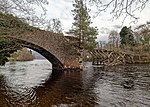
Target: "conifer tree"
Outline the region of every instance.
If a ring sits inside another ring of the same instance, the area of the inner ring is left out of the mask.
[[[120,36],[121,42],[120,40],[121,44],[122,45],[133,45],[134,43],[134,39],[130,26],[128,29],[125,25],[121,30],[120,32]]]
[[[91,22],[91,17],[89,15],[89,11],[90,11],[86,6],[86,4],[84,4],[83,0],[75,0],[75,3],[73,4],[74,10],[72,10],[72,11],[74,18],[74,22],[72,24],[72,29],[68,31],[70,32],[67,33],[70,33],[79,38],[79,46],[82,42],[84,44],[84,48],[89,49],[91,49],[95,47],[96,45],[95,38],[96,40],[96,35],[98,35],[98,29],[96,27],[92,27],[89,25],[93,22]]]

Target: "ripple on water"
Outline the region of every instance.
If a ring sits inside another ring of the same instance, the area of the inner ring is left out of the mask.
[[[111,67],[107,67],[91,66],[91,63],[86,63],[84,71],[80,72],[69,71],[65,71],[62,73],[55,75],[51,75],[51,66],[48,61],[40,60],[34,60],[36,61],[21,62],[7,63],[5,67],[0,67],[0,106],[5,107],[64,107],[150,107],[150,74],[150,65],[134,65]],[[125,89],[122,85],[123,82],[130,79],[133,80],[134,88],[129,89]]]

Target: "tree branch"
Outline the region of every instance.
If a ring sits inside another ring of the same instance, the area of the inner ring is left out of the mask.
[[[99,0],[90,0],[88,1],[93,3],[92,4],[96,6],[98,11],[96,12],[96,16],[97,16],[102,12],[104,12],[108,10],[108,8],[112,8],[111,12],[109,13],[113,15],[112,18],[116,18],[116,19],[124,15],[124,19],[122,20],[124,20],[128,17],[132,18],[136,20],[137,20],[140,18],[138,17],[134,14],[136,11],[140,11],[140,12],[145,8],[147,3],[148,3],[149,0],[112,0],[106,3],[105,2],[107,1]]]

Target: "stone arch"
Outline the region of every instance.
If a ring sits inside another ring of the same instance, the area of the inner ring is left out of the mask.
[[[0,22],[2,23],[0,26],[0,38],[3,37],[7,39],[13,39],[22,45],[22,47],[28,47],[36,51],[37,51],[47,58],[51,63],[52,61],[53,66],[57,68],[80,68],[79,57],[80,57],[80,53],[79,49],[76,48],[72,45],[75,43],[70,42],[64,35],[56,33],[43,30],[36,28],[25,23],[18,18],[11,16],[13,15],[8,15],[1,13],[0,14]]]
[[[25,47],[33,50],[37,52],[43,56],[51,63],[52,63],[52,69],[63,69],[64,67],[63,63],[54,55],[52,53],[45,49],[40,46],[34,44],[23,40],[12,37],[7,37],[9,36],[3,38],[6,40],[11,40],[11,42],[16,42],[14,43],[18,45],[14,46],[13,45],[14,50],[19,49]]]
[[[14,33],[10,31],[8,31],[9,34],[1,35],[1,38],[4,38],[8,40],[10,39],[19,44],[23,47],[27,47],[32,49],[38,52],[48,59],[52,64],[54,69],[73,68],[80,68],[79,58],[79,54],[77,49],[75,49],[66,38],[67,37],[61,36],[61,35],[50,32],[42,31],[41,30],[37,31],[24,31],[20,30],[20,31]]]
[[[23,48],[24,47],[25,47],[33,50],[37,52],[43,56],[51,63],[52,63],[52,69],[63,69],[64,67],[62,63],[56,56],[52,54],[48,51],[45,49],[39,46],[33,45],[35,44],[28,43],[28,45],[21,44]]]

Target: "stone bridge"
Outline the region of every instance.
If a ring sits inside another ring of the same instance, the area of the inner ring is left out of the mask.
[[[26,47],[32,49],[36,51],[42,55],[48,60],[52,63],[53,69],[57,69],[72,68],[78,68],[80,67],[79,60],[79,55],[80,55],[77,49],[71,45],[69,40],[64,36],[63,36],[60,34],[53,33],[51,32],[38,29],[30,27],[28,28],[10,27],[10,25],[6,26],[7,24],[6,25],[2,23],[4,21],[8,23],[9,24],[14,21],[14,17],[10,16],[5,16],[7,15],[0,14],[0,39],[3,39],[8,40],[16,44],[12,46],[9,48],[13,48]],[[12,17],[11,19],[7,17]],[[9,20],[6,19],[8,18]],[[19,26],[21,25],[16,25]]]

